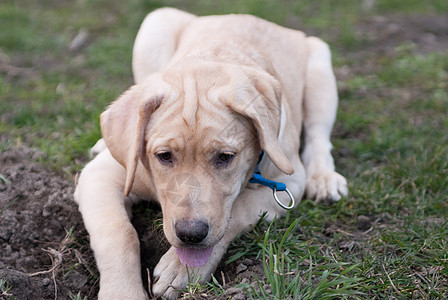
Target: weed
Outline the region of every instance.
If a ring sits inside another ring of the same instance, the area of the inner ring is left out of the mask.
[[[69,296],[70,300],[86,300],[88,299],[87,296],[84,297],[84,299],[79,291],[76,295],[73,295],[70,291]]]
[[[212,294],[216,297],[224,294],[225,290],[223,286],[218,282],[216,278],[212,275],[211,282],[203,283],[203,277],[199,276],[198,274],[194,272],[186,266],[187,270],[188,277],[188,281],[186,287],[182,292],[182,298],[187,299],[193,299],[197,296],[206,296]]]
[[[16,298],[11,294],[9,292],[11,288],[12,288],[7,279],[5,278],[0,278],[0,292],[1,292],[0,296],[1,296],[8,300],[13,300]]]

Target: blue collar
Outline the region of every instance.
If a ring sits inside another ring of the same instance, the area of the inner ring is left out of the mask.
[[[261,175],[261,171],[259,170],[259,166],[265,154],[264,151],[260,151],[259,159],[254,169],[252,176],[249,180],[249,183],[253,183],[262,185],[268,187],[273,190],[273,194],[274,198],[279,205],[283,208],[287,210],[294,208],[295,204],[294,198],[284,183],[271,180],[265,178]],[[287,193],[291,200],[288,206],[284,205],[277,197],[277,191],[283,191]]]

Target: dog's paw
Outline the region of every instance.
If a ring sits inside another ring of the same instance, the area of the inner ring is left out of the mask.
[[[307,198],[314,199],[318,202],[327,199],[336,202],[342,198],[348,195],[348,191],[347,182],[345,178],[337,172],[331,171],[325,172],[319,172],[312,175],[307,179],[306,188],[306,192]]]
[[[154,281],[152,288],[153,294],[157,297],[163,297],[169,299],[176,299],[180,294],[182,289],[186,289],[189,279],[192,284],[209,280],[217,264],[216,259],[212,256],[209,261],[203,267],[188,267],[188,272],[186,266],[181,263],[177,255],[174,247],[171,247],[158,263],[153,273]]]

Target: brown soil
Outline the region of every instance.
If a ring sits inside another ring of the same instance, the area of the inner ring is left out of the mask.
[[[73,199],[74,184],[59,174],[51,172],[34,162],[41,154],[26,148],[16,148],[11,150],[0,153],[1,174],[3,178],[0,182],[0,251],[1,255],[0,266],[0,278],[6,278],[11,288],[7,293],[12,295],[17,299],[53,299],[57,297],[61,299],[68,299],[70,291],[76,295],[79,291],[84,295],[94,295],[97,276],[88,269],[93,267],[93,255],[88,245],[87,234],[83,226],[82,220]],[[7,299],[6,295],[2,296]]]

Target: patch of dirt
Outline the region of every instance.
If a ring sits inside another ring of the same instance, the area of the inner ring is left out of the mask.
[[[443,15],[399,15],[389,14],[372,16],[359,21],[354,29],[355,39],[358,41],[351,51],[344,51],[344,57],[348,63],[342,67],[334,69],[339,83],[358,75],[374,75],[381,67],[380,61],[382,57],[395,58],[399,52],[400,46],[405,45],[412,53],[425,55],[429,53],[446,52],[448,48],[448,18]],[[378,97],[382,97],[389,90],[378,90]],[[338,40],[331,40],[330,44],[337,44]],[[410,91],[416,93],[417,89]],[[340,29],[334,28],[335,32]]]
[[[49,171],[35,162],[38,157],[42,155],[30,149],[24,148],[16,148],[0,153],[0,256],[0,279],[6,279],[11,287],[7,293],[19,299],[69,299],[69,293],[75,295],[79,292],[85,296],[93,297],[97,284],[97,277],[94,265],[93,254],[88,245],[87,234],[82,223],[81,217],[73,200],[74,183],[59,174]],[[5,293],[0,299],[7,297]]]
[[[357,34],[359,38],[366,38],[370,41],[367,45],[371,53],[388,55],[396,47],[404,43],[412,43],[416,45],[416,51],[419,53],[426,53],[443,51],[444,53],[448,47],[448,18],[444,15],[414,15],[380,15],[371,17],[359,23],[357,30]]]

